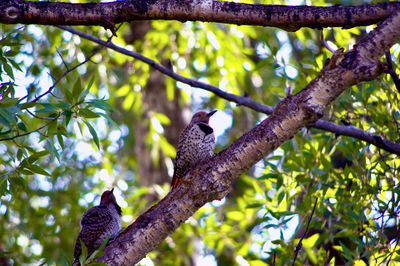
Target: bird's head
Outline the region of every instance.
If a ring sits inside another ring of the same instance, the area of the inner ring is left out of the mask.
[[[198,112],[194,114],[191,120],[191,123],[198,123],[200,122],[208,124],[209,120],[209,118],[218,110],[214,110],[208,113],[203,111]]]
[[[116,200],[114,194],[113,196],[113,192],[114,188],[110,189],[112,190],[108,190],[104,191],[102,195],[101,196],[101,200],[100,205],[106,205],[110,203],[116,203]]]

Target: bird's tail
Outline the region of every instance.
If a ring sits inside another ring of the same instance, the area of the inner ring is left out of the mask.
[[[177,177],[175,171],[174,174],[172,178],[171,185],[171,190],[175,189],[177,187],[179,180]]]
[[[175,169],[174,174],[172,177],[171,184],[171,190],[173,190],[177,187],[179,183],[179,179],[180,179],[178,176],[177,172]]]

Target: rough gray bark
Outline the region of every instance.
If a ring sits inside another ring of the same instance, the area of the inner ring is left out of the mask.
[[[276,27],[291,31],[295,31],[302,27],[320,28],[325,27],[349,27],[374,24],[383,20],[400,7],[400,2],[391,2],[359,6],[335,6],[327,7],[248,4],[211,0],[155,0],[130,0],[105,3],[87,3],[83,4],[55,2],[34,2],[19,0],[2,0],[0,4],[0,23],[11,24],[21,23],[26,24],[59,25],[99,25],[112,29],[116,23],[126,22],[136,20],[152,20],[159,19],[168,20],[217,22],[242,25],[255,25]]]
[[[142,215],[109,245],[105,249],[105,255],[100,259],[110,265],[131,265],[140,261],[149,252],[157,247],[161,241],[179,227],[182,223],[196,212],[201,206],[210,201],[223,198],[229,192],[232,182],[242,173],[261,159],[291,138],[303,127],[318,120],[322,115],[324,109],[347,88],[360,82],[374,79],[384,70],[384,66],[380,61],[381,56],[394,44],[400,40],[400,11],[397,11],[349,51],[338,50],[326,63],[319,76],[300,92],[293,96],[289,96],[281,102],[270,116],[227,148],[215,156],[208,162],[189,172],[182,180],[179,186],[158,203]]]

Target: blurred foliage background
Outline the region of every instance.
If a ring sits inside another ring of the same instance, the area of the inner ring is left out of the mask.
[[[9,265],[34,264],[63,265],[72,263],[73,246],[80,228],[79,222],[84,210],[99,203],[99,197],[105,189],[114,187],[118,202],[123,210],[123,225],[127,226],[139,215],[169,192],[169,185],[179,133],[195,111],[219,109],[211,122],[217,133],[217,151],[221,150],[267,116],[234,104],[205,91],[174,81],[139,61],[81,38],[56,27],[31,25],[0,25],[1,38],[0,43],[0,213],[0,264]],[[311,128],[303,130],[239,178],[227,198],[205,205],[140,264],[149,265],[272,265],[275,256],[276,265],[292,264],[298,239],[303,235],[316,197],[319,201],[295,264],[330,265],[373,265],[399,260],[399,157],[364,142]],[[179,74],[212,84],[227,92],[248,96],[267,105],[275,106],[284,98],[290,85],[296,93],[317,76],[324,62],[332,54],[323,47],[319,30],[304,28],[292,33],[272,28],[192,22],[160,21],[141,21],[122,24],[112,41],[118,45],[140,53],[167,66],[171,64]],[[399,144],[399,95],[389,75],[383,74],[377,80],[363,83],[348,89],[326,111],[324,119],[337,123],[344,121],[366,131],[381,135]],[[370,26],[349,29],[331,28],[322,30],[330,46],[348,49],[374,27]],[[85,33],[105,40],[112,34],[102,27],[75,27]],[[351,3],[345,1],[281,2],[281,4],[333,5]],[[399,46],[395,45],[391,51],[396,69],[398,64]],[[89,61],[61,77],[68,70],[90,57]],[[39,98],[58,80],[52,91]],[[267,5],[273,1],[256,1]]]

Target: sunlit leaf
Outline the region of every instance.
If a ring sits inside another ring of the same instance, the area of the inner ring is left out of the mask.
[[[88,128],[92,136],[94,141],[95,141],[97,147],[100,149],[100,145],[98,136],[95,130],[91,124],[90,126],[90,123],[84,120],[83,121]]]
[[[49,173],[42,168],[37,165],[33,165],[33,164],[31,165],[27,165],[26,168],[32,171],[32,172],[48,176],[52,176]]]

